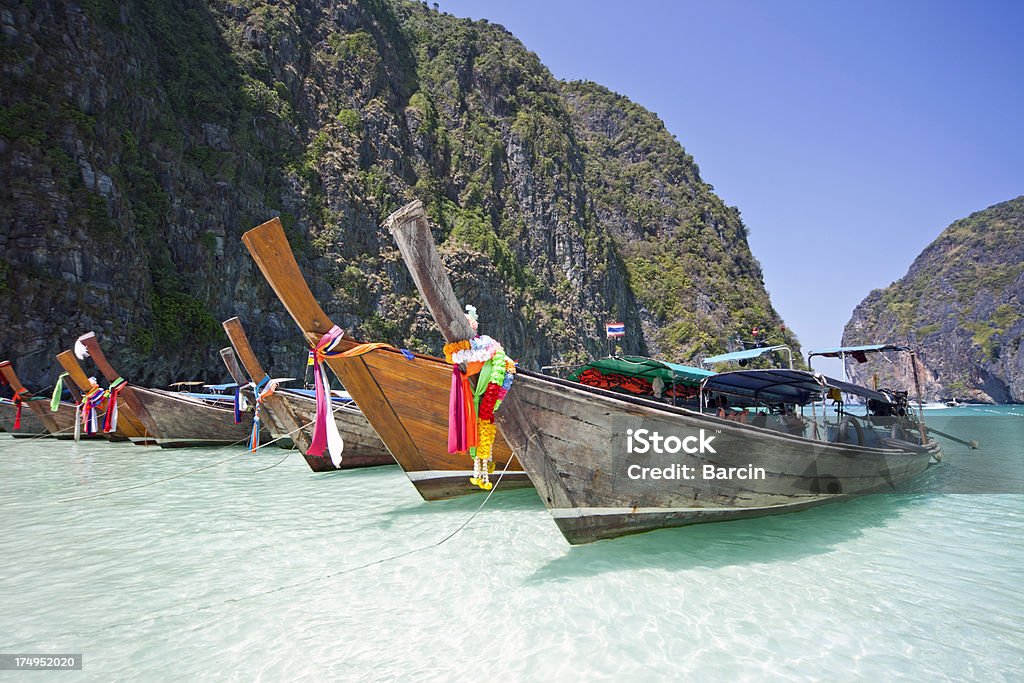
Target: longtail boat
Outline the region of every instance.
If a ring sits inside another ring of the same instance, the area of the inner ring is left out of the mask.
[[[916,440],[905,431],[900,438],[881,438],[869,445],[847,434],[830,441],[611,392],[520,370],[495,419],[568,542],[576,544],[668,527],[791,512],[869,492],[888,490],[922,472],[942,455],[937,442]],[[426,305],[449,343],[465,342],[475,334],[454,293],[436,250],[422,205],[416,201],[391,215],[387,221]],[[802,377],[776,378],[775,398],[789,403],[824,395],[825,384],[818,374],[806,373]],[[727,379],[717,374],[701,382],[724,391],[765,391],[749,378]]]
[[[96,407],[101,426],[101,433],[111,441],[130,441],[138,445],[146,445],[156,443],[153,439],[146,436],[145,429],[140,422],[131,415],[130,411],[118,410],[116,422],[109,414],[110,404],[109,392],[105,394]],[[71,350],[67,350],[57,354],[56,358],[72,383],[71,387],[76,387],[81,396],[88,398],[92,392],[99,390],[98,385],[88,376]],[[81,399],[80,404],[84,405]]]
[[[74,439],[77,411],[75,404],[60,400],[53,405],[57,410],[51,410],[52,400],[32,394],[26,389],[18,377],[10,361],[0,361],[0,378],[8,385],[14,394],[10,405],[4,409],[9,421],[5,420],[5,427],[14,437],[23,438],[48,435],[61,439]],[[24,411],[25,405],[30,409]]]
[[[230,408],[213,404],[179,393],[128,384],[107,360],[93,332],[81,336],[76,343],[76,355],[91,357],[94,363],[110,384],[111,396],[117,396],[119,411],[130,412],[144,427],[146,436],[152,436],[160,447],[218,446],[244,443],[249,437],[251,429],[251,415],[245,414],[241,423],[234,423],[234,411]]]
[[[365,417],[425,500],[435,500],[480,492],[481,488],[469,480],[473,476],[472,463],[466,455],[452,455],[447,450],[449,389],[452,375],[451,366],[442,359],[378,344],[361,345],[334,325],[315,300],[300,271],[279,219],[275,218],[245,233],[242,239],[265,277],[318,355],[337,375]],[[494,443],[494,467],[505,471],[501,486],[510,488],[531,486],[529,479],[500,435]],[[324,352],[322,344],[329,341],[337,345],[330,353]]]
[[[263,406],[281,433],[289,435],[299,448],[311,469],[317,472],[395,464],[394,459],[364,415],[352,401],[332,400],[333,418],[344,443],[342,460],[336,466],[328,453],[317,455],[308,453],[313,442],[316,414],[316,397],[309,392],[274,386],[276,382],[270,379],[253,351],[240,320],[236,317],[223,322],[224,329],[238,357],[259,393]]]

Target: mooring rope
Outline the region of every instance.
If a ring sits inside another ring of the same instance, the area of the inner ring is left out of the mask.
[[[74,426],[66,428],[53,432],[48,431],[29,437],[14,437],[14,433],[10,431],[12,443],[3,445],[3,448],[10,448],[32,442],[36,440],[55,437],[58,435],[73,432],[75,428]]]
[[[112,628],[136,626],[159,619],[182,617],[213,609],[220,606],[237,603],[332,579],[374,566],[380,565],[412,555],[439,547],[457,535],[469,525],[487,504],[494,492],[499,489],[501,481],[513,459],[511,454],[503,469],[482,502],[461,524],[438,541],[422,546],[322,576],[286,584],[270,589],[234,598],[230,598],[196,607],[190,610],[152,615],[135,621],[110,624],[96,630],[83,633],[68,633],[63,635],[78,637],[100,633]]]

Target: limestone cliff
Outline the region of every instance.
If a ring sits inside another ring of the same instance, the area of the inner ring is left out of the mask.
[[[697,166],[652,113],[591,83],[560,83],[519,41],[498,25],[459,19],[411,2],[302,0],[292,3],[252,0],[49,0],[3,3],[0,20],[0,356],[13,359],[28,382],[52,382],[54,355],[84,330],[95,329],[126,378],[153,385],[184,378],[219,379],[220,320],[238,314],[270,367],[280,374],[301,372],[302,341],[238,239],[246,229],[279,214],[315,293],[337,323],[365,338],[436,352],[441,343],[380,220],[413,197],[425,201],[461,297],[478,306],[483,328],[529,366],[575,362],[604,351],[603,323],[613,318],[627,323],[626,352],[653,354],[680,361],[726,349],[726,340],[753,325],[781,330],[736,209],[725,206],[700,178]]]
[[[875,290],[856,308],[844,331],[843,344],[882,342],[909,343],[920,350],[920,372],[925,400],[950,399],[990,402],[1024,402],[1024,200],[1022,196],[975,213],[950,225],[915,260],[905,276],[885,289]],[[913,390],[912,369],[908,362],[850,364],[851,377],[867,383],[875,373],[885,382]]]

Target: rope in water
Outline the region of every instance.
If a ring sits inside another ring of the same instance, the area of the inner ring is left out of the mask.
[[[235,598],[231,598],[200,606],[193,609],[179,612],[158,614],[134,621],[114,623],[91,632],[67,634],[75,637],[86,636],[103,632],[111,628],[136,626],[159,619],[181,617],[213,609],[219,606],[236,603],[281,592],[286,590],[324,581],[396,560],[415,554],[436,548],[453,538],[469,525],[487,504],[494,492],[498,490],[501,481],[512,461],[510,456],[493,486],[479,506],[456,528],[438,541],[416,548],[322,576],[295,582]],[[533,440],[532,436],[528,442]]]

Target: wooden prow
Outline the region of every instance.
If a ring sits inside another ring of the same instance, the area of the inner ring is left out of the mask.
[[[220,350],[221,357],[226,367],[234,382],[240,387],[246,385],[248,382],[243,371],[239,364],[238,359],[233,348],[229,347],[225,347]]]
[[[475,334],[455,294],[435,246],[422,204],[418,199],[396,211],[386,219],[385,225],[392,232],[404,260],[427,307],[446,340],[451,342],[473,338]]]
[[[60,430],[50,413],[48,404],[44,406],[44,401],[30,400],[35,396],[26,389],[18,377],[10,361],[0,361],[0,372],[15,393],[20,393],[25,403],[40,420],[45,428],[53,435]]]
[[[298,267],[279,218],[274,218],[246,232],[241,238],[268,282],[302,331],[307,341],[314,345],[318,342],[322,335],[330,330],[333,324],[316,301]]]
[[[22,393],[25,399],[34,397],[24,386],[16,374],[13,367],[9,361],[0,361],[0,372],[11,387],[13,391]]]
[[[57,354],[56,358],[61,366],[68,375],[74,385],[79,391],[79,396],[76,396],[76,401],[80,402],[81,396],[92,389],[92,384],[88,376],[71,350],[67,350]]]
[[[414,280],[423,300],[446,340],[452,342],[470,339],[476,334],[459,304],[436,248],[421,201],[414,201],[391,214],[385,222],[394,237],[408,269]],[[494,417],[500,432],[521,462],[537,430],[522,404],[517,399],[516,388],[515,384]],[[538,459],[538,466],[551,469],[550,461]],[[559,477],[552,469],[550,481],[561,482]],[[538,442],[535,447],[543,451],[544,446]],[[521,375],[518,382],[525,381]]]
[[[110,365],[98,343],[94,332],[91,331],[77,338],[87,350],[95,365],[109,382],[115,382],[121,375]],[[157,435],[158,431],[155,423],[142,403],[135,394],[130,384],[120,394],[132,415],[140,421],[149,435]]]
[[[222,325],[239,359],[254,382],[259,382],[267,375],[255,354],[250,344],[239,318],[234,317],[223,322]]]
[[[73,383],[83,392],[91,391],[92,385],[88,376],[70,349],[57,354],[56,358],[60,364],[68,374]]]

